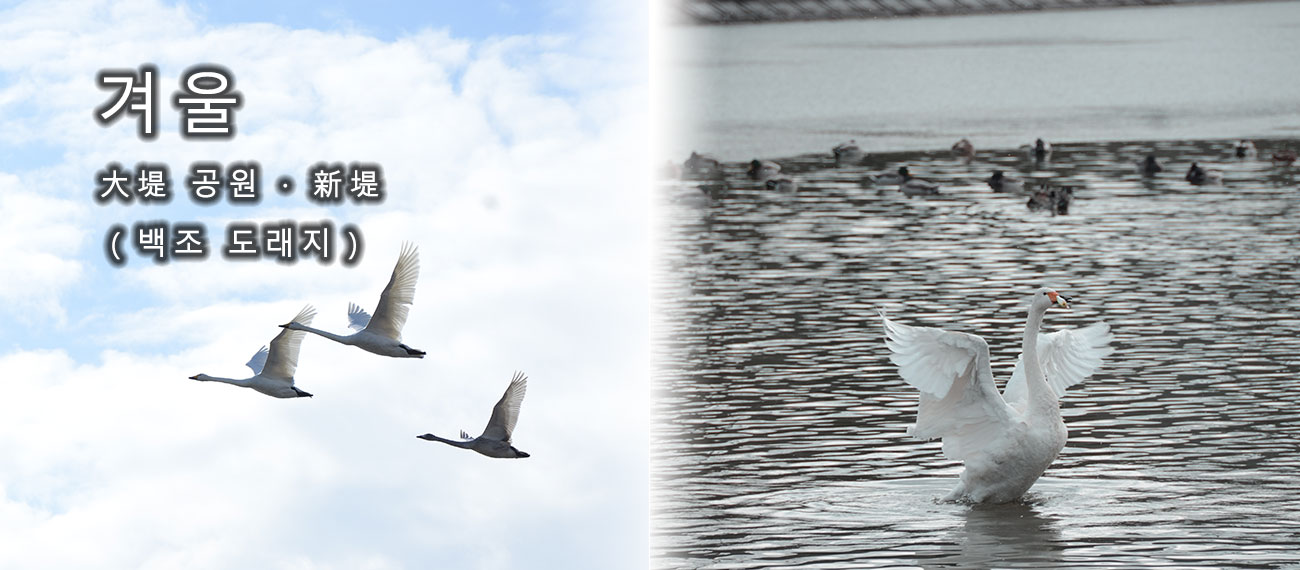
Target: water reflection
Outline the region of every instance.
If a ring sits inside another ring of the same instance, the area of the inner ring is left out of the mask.
[[[656,387],[652,446],[656,567],[957,567],[1064,567],[1202,564],[1267,567],[1300,560],[1300,511],[1295,474],[1300,467],[1300,334],[1300,296],[1291,293],[1300,264],[1297,169],[1234,157],[1233,140],[1057,144],[1051,162],[1036,163],[1020,151],[980,152],[970,164],[954,161],[949,152],[872,154],[861,165],[836,167],[830,152],[776,160],[801,183],[796,194],[771,193],[744,176],[745,164],[726,162],[722,179],[669,184],[664,195],[709,191],[711,202],[695,206],[665,197],[656,309]],[[887,360],[875,309],[885,307],[902,322],[981,334],[989,341],[995,377],[1005,381],[1019,351],[1024,297],[1043,284],[1070,295],[1072,311],[1051,314],[1045,328],[1080,327],[1102,319],[1112,326],[1116,350],[1096,376],[1071,390],[1062,403],[1071,440],[1024,505],[977,507],[936,503],[955,483],[960,466],[941,457],[938,442],[916,442],[904,435],[918,399]],[[1076,187],[1068,216],[1030,212],[1022,196],[993,193],[984,182],[995,168],[1025,179]],[[864,174],[903,166],[943,185],[939,196],[915,198],[860,182]],[[1191,160],[1225,172],[1223,185],[1192,186],[1182,178]],[[1171,168],[1152,177],[1139,176],[1133,163],[1152,152]],[[1258,141],[1261,156],[1298,141]]]

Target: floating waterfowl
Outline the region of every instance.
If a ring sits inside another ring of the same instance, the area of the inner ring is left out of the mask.
[[[866,155],[857,144],[855,140],[851,140],[848,142],[837,145],[832,150],[837,166],[850,165],[854,165],[859,163],[864,159]]]
[[[1242,159],[1254,159],[1257,155],[1257,151],[1255,146],[1252,141],[1242,139],[1238,141],[1234,147],[1234,153],[1237,158]]]
[[[723,171],[721,163],[715,158],[692,151],[691,155],[686,160],[683,165],[682,176],[691,179],[708,179],[719,178],[723,176]]]
[[[1073,188],[1068,186],[1054,187],[1043,185],[1031,195],[1026,205],[1030,211],[1048,211],[1055,215],[1068,215],[1069,207],[1073,197]]]
[[[1038,137],[1033,145],[1030,146],[1028,151],[1029,157],[1037,162],[1044,162],[1050,160],[1052,152],[1051,144]]]
[[[1068,387],[1092,376],[1112,349],[1108,346],[1112,339],[1108,325],[1100,322],[1081,329],[1070,329],[1040,335],[1041,323],[1049,307],[1069,308],[1065,297],[1046,287],[1033,295],[1030,302],[1020,357],[1003,394],[999,394],[992,374],[988,344],[979,336],[934,328],[906,326],[891,321],[881,312],[890,358],[904,381],[921,391],[916,423],[908,432],[917,439],[942,438],[944,457],[965,463],[958,485],[944,499],[948,501],[1003,503],[1018,499],[1036,482],[1064,448],[1068,431],[1061,415],[1059,401]]]
[[[749,168],[746,175],[751,179],[759,181],[764,181],[777,176],[780,172],[781,168],[778,163],[772,161],[755,159],[750,162]]]
[[[954,156],[960,160],[968,162],[973,159],[975,153],[975,149],[972,143],[967,138],[962,138],[950,148]]]
[[[798,187],[798,183],[794,179],[787,177],[779,177],[766,180],[765,185],[766,189],[786,193],[792,193],[797,191]]]
[[[912,177],[906,166],[899,168],[899,174],[903,176],[904,180],[900,186],[900,191],[905,195],[910,197],[915,196],[935,195],[939,193],[939,189],[940,185],[923,179]]]
[[[1222,182],[1223,178],[1223,172],[1218,170],[1200,168],[1197,162],[1193,162],[1185,175],[1185,180],[1194,185],[1213,184],[1218,184]]]
[[[1154,155],[1147,155],[1146,158],[1141,161],[1137,162],[1137,169],[1138,173],[1144,176],[1152,176],[1164,170]]]
[[[1021,179],[1004,175],[1003,171],[999,170],[995,170],[992,175],[986,182],[994,192],[1000,192],[1019,193],[1024,190],[1024,184]]]

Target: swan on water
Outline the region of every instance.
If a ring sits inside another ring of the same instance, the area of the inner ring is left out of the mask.
[[[486,456],[496,458],[526,458],[531,455],[519,450],[511,445],[511,436],[518,418],[522,401],[525,395],[527,384],[525,375],[521,372],[516,372],[504,394],[494,407],[489,422],[480,436],[472,439],[464,430],[460,432],[461,440],[451,440],[427,433],[416,438],[440,442],[460,448],[469,449]]]
[[[313,397],[311,394],[294,387],[294,376],[301,344],[304,332],[285,329],[281,331],[270,343],[269,347],[263,346],[246,365],[255,372],[253,377],[240,379],[217,377],[204,374],[198,374],[188,378],[199,381],[215,381],[253,389],[261,393],[278,398]],[[308,305],[301,310],[293,319],[294,323],[309,324],[315,315],[315,309]]]
[[[918,439],[942,438],[943,455],[950,459],[963,461],[965,468],[956,487],[943,500],[1000,503],[1017,500],[1031,487],[1063,449],[1068,434],[1060,412],[1059,399],[1068,387],[1092,375],[1112,349],[1108,346],[1112,338],[1107,324],[1101,322],[1079,329],[1068,329],[1040,335],[1041,322],[1049,307],[1069,308],[1065,297],[1047,287],[1036,292],[1030,301],[1021,355],[1003,393],[999,394],[991,372],[989,347],[983,338],[972,334],[951,332],[936,328],[907,326],[890,321],[881,310],[891,361],[898,366],[901,378],[921,392],[916,423],[908,432]]]
[[[349,327],[356,332],[350,335],[339,335],[311,327],[303,323],[292,322],[279,326],[292,330],[306,331],[347,345],[351,345],[379,355],[403,358],[423,358],[426,352],[406,346],[401,340],[401,331],[406,321],[414,295],[419,273],[418,249],[412,244],[404,243],[398,260],[388,283],[381,295],[373,317],[356,304],[350,304],[348,309]]]

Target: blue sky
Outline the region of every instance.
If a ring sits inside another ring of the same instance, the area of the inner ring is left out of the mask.
[[[647,557],[646,450],[648,360],[648,236],[641,157],[648,143],[644,6],[637,2],[316,4],[296,3],[177,4],[152,0],[0,3],[0,249],[7,273],[0,287],[0,494],[0,567],[417,568],[644,567]],[[318,220],[356,224],[366,236],[365,256],[358,265],[227,261],[214,253],[203,261],[156,265],[133,256],[122,269],[109,265],[101,245],[109,226],[153,219],[204,222],[215,250],[229,221]],[[188,380],[194,373],[246,377],[243,363],[306,303],[318,308],[317,327],[341,333],[349,301],[372,310],[405,240],[420,247],[421,273],[403,341],[430,354],[419,361],[382,358],[315,337],[304,341],[296,380],[314,399],[276,400],[243,388]],[[164,99],[174,91],[179,73],[191,65],[214,62],[230,69],[245,100],[231,141],[191,141],[176,135],[177,110],[159,106],[160,136],[142,142],[129,118],[101,127],[90,114],[112,94],[94,85],[97,70],[156,63]],[[533,455],[525,461],[496,460],[415,439],[416,434],[479,431],[515,369],[531,377],[514,444]],[[321,206],[303,198],[305,168],[320,160],[381,164],[389,195],[382,204]],[[189,163],[259,161],[265,197],[257,206],[198,206],[180,192]],[[97,205],[92,198],[95,173],[113,161],[129,167],[142,160],[168,165],[176,197],[167,205]],[[293,175],[299,190],[286,198],[269,190],[280,174]]]
[[[233,2],[186,2],[213,25],[255,21],[268,22],[291,28],[330,29],[353,30],[387,40],[416,32],[423,27],[448,27],[459,36],[474,39],[510,35],[571,33],[580,27],[583,14],[578,2],[471,1],[465,0],[389,1],[353,2],[295,0],[286,2],[237,1]]]

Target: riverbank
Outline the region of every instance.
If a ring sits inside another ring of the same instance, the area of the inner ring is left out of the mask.
[[[681,0],[669,14],[674,23],[706,25],[856,19],[960,15],[1124,7],[1203,4],[1233,4],[1242,2],[1218,2],[1211,0]]]

